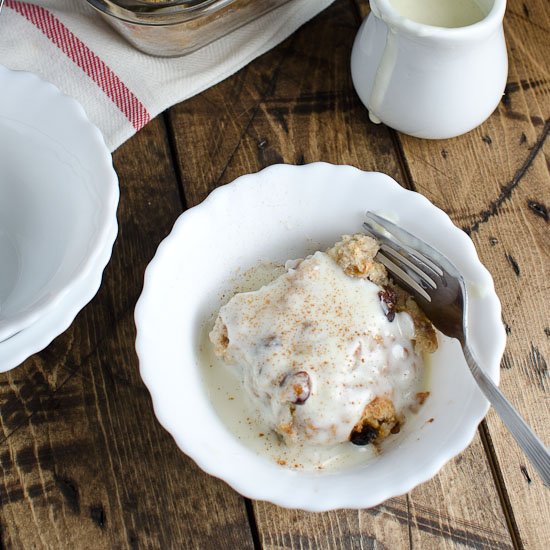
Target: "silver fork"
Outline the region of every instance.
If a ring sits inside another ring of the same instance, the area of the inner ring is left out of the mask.
[[[473,355],[467,341],[468,295],[464,280],[454,265],[443,255],[428,244],[387,220],[371,212],[367,212],[366,221],[363,226],[367,234],[375,238],[381,245],[376,259],[384,264],[394,279],[409,290],[435,327],[447,336],[458,339],[461,343],[466,361],[477,384],[538,472],[546,486],[550,486],[550,455],[547,449],[493,382],[481,369]]]

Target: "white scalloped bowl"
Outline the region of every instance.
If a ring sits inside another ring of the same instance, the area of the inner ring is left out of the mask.
[[[0,108],[0,345],[38,320],[51,314],[69,292],[96,271],[101,273],[106,264],[105,251],[112,247],[119,193],[117,178],[112,166],[111,156],[98,129],[91,124],[79,103],[63,94],[54,86],[29,73],[12,71],[0,66],[0,87],[2,91]]]
[[[266,260],[277,262],[299,257],[334,243],[343,234],[359,231],[366,209],[383,213],[445,253],[461,271],[472,290],[469,325],[472,348],[488,374],[498,383],[499,366],[506,339],[500,316],[500,303],[494,291],[492,278],[480,262],[471,240],[442,212],[421,195],[405,190],[385,174],[364,172],[352,167],[316,163],[303,166],[277,165],[241,178],[213,192],[202,204],[183,213],[147,268],[143,292],[136,307],[137,347],[142,378],[151,392],[155,412],[162,425],[173,435],[179,447],[205,471],[224,480],[242,495],[288,507],[316,511],[344,508],[366,508],[403,493],[435,475],[442,466],[469,444],[489,407],[468,371],[458,342],[443,337],[432,361],[431,397],[378,457],[357,467],[334,472],[311,472],[290,470],[253,451],[232,434],[215,411],[202,378],[198,348],[201,329],[207,318],[217,311],[235,273]]]

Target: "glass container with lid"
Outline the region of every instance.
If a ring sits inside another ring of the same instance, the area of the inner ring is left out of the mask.
[[[171,1],[159,0],[87,0],[115,29],[135,47],[148,54],[167,57],[180,56],[190,53],[225,35],[243,25],[292,0],[175,0]]]

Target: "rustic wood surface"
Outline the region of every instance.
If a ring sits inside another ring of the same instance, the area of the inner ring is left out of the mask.
[[[436,142],[414,139],[373,124],[355,94],[349,74],[349,58],[354,35],[369,6],[365,0],[339,0],[287,40],[227,80],[161,115],[115,152],[114,161],[120,180],[119,235],[99,293],[63,335],[15,370],[0,376],[0,548],[365,548],[514,548],[545,549],[550,547],[550,496],[492,410],[470,447],[444,467],[436,477],[407,494],[368,510],[310,514],[243,499],[222,482],[203,474],[156,422],[147,390],[140,380],[134,346],[133,308],[140,293],[144,269],[180,212],[201,202],[211,190],[241,175],[280,162],[300,164],[320,160],[386,172],[406,187],[426,195],[472,237],[481,259],[493,275],[509,337],[501,374],[503,390],[546,443],[550,443],[548,359],[550,355],[549,219],[550,189],[547,136],[550,126],[550,18],[547,0],[510,0],[505,25],[510,61],[509,83],[497,112],[479,128],[460,138]]]

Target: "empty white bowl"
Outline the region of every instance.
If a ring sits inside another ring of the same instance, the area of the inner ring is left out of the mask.
[[[102,271],[105,265],[104,250],[112,246],[119,192],[117,178],[112,166],[111,156],[98,129],[90,123],[82,107],[74,100],[64,95],[52,85],[29,73],[11,71],[0,66],[0,343],[53,311],[67,293],[96,270]]]
[[[333,472],[290,470],[240,440],[231,429],[232,419],[219,412],[212,399],[218,390],[204,375],[208,367],[200,353],[201,337],[221,306],[232,295],[242,272],[264,261],[280,263],[332,245],[343,234],[360,231],[366,209],[382,213],[442,251],[456,264],[472,288],[468,336],[482,367],[498,383],[500,359],[505,346],[505,334],[491,277],[478,259],[472,242],[444,213],[419,194],[408,191],[384,174],[363,172],[353,167],[317,163],[303,166],[278,165],[241,178],[213,192],[202,204],[183,213],[146,270],[144,289],[136,308],[137,344],[141,374],[152,395],[156,415],[178,444],[204,471],[221,478],[246,497],[269,501],[282,506],[318,511],[340,508],[365,508],[411,490],[415,485],[432,477],[449,460],[469,444],[489,405],[478,389],[465,362],[458,342],[442,337],[439,349],[431,358],[430,397],[413,418],[407,421],[399,434],[389,437],[380,456],[359,465]]]

